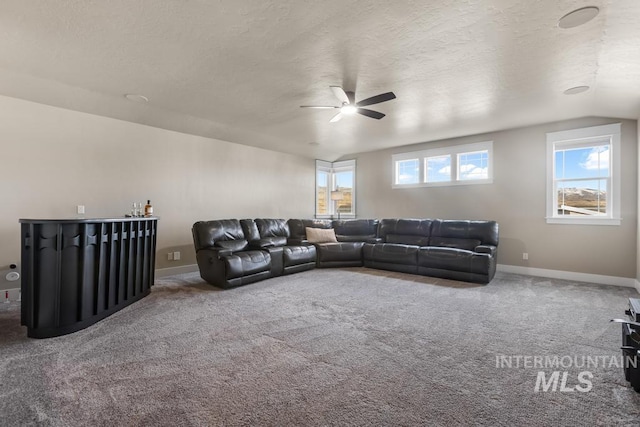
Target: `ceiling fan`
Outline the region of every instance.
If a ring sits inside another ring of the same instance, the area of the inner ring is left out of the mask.
[[[388,101],[397,98],[393,92],[389,92],[378,95],[356,102],[355,101],[355,93],[351,91],[344,91],[342,87],[336,86],[330,86],[330,87],[334,94],[342,104],[341,106],[299,106],[303,108],[332,109],[339,109],[339,111],[329,122],[337,122],[345,115],[350,115],[356,113],[379,120],[385,116],[385,114],[372,110],[363,108],[362,107]]]

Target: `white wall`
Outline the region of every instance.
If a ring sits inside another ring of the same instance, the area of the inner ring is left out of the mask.
[[[489,219],[498,221],[500,230],[499,264],[630,278],[636,278],[638,227],[638,134],[636,121],[599,118],[587,118],[421,144],[344,157],[357,159],[357,216],[363,218],[405,217],[459,219]],[[621,148],[622,152],[622,226],[551,225],[546,223],[546,133],[555,131],[622,122]],[[391,154],[457,144],[494,140],[494,184],[445,187],[391,189],[392,166]],[[529,254],[529,261],[522,260],[523,251]]]
[[[0,192],[4,199],[0,205],[0,269],[20,261],[19,218],[76,218],[76,205],[86,205],[86,217],[104,217],[121,216],[130,211],[131,202],[152,200],[155,214],[161,218],[159,222],[157,268],[172,267],[196,263],[190,227],[197,220],[231,218],[282,217],[313,217],[315,163],[311,159],[180,133],[0,96],[0,139],[2,143],[2,166],[0,170]],[[182,251],[182,261],[167,261],[166,252],[176,250]]]

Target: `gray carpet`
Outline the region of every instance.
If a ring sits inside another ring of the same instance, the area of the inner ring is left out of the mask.
[[[549,379],[556,368],[514,367],[518,356],[567,356],[578,362],[589,356],[600,356],[607,364],[619,357],[620,326],[607,323],[611,317],[622,317],[628,298],[640,296],[632,289],[593,285],[500,273],[486,286],[360,268],[350,269],[321,269],[274,279],[223,292],[204,283],[196,273],[158,280],[150,296],[83,331],[62,337],[39,340],[26,338],[26,329],[19,325],[19,304],[0,306],[0,425],[104,426],[141,425],[183,426],[382,425],[398,426],[505,425],[640,425],[640,396],[630,388],[618,366],[568,366],[566,388],[575,388],[581,371],[592,372],[590,392],[534,391],[539,370]],[[512,356],[512,368],[495,366],[498,355]]]

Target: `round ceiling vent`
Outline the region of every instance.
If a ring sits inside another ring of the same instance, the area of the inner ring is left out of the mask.
[[[566,95],[573,95],[585,92],[589,90],[591,88],[588,86],[578,86],[567,89],[563,93]]]
[[[584,24],[590,21],[597,16],[599,12],[599,8],[594,6],[590,6],[586,7],[580,8],[568,13],[559,19],[558,27],[565,29],[573,28]]]
[[[133,102],[143,103],[147,103],[149,100],[148,98],[142,95],[138,94],[125,94],[124,96],[129,100]]]

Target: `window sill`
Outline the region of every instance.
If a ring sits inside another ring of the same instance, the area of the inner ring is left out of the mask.
[[[554,224],[577,225],[600,225],[619,226],[621,223],[621,218],[567,218],[547,217],[546,220],[547,224]]]

